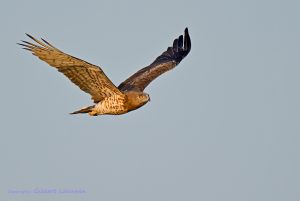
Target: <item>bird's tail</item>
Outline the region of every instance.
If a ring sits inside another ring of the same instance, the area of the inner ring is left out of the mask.
[[[89,106],[81,109],[77,111],[71,113],[69,114],[74,114],[87,113],[92,112],[92,109],[96,106],[92,105],[94,106]]]

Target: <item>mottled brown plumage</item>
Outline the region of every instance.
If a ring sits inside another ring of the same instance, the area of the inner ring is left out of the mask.
[[[127,113],[140,107],[147,103],[150,99],[149,95],[143,92],[150,82],[165,72],[175,67],[189,52],[191,48],[191,42],[187,28],[186,27],[184,35],[174,40],[172,48],[170,47],[158,57],[155,60],[152,64],[140,70],[116,87],[105,74],[100,67],[94,65],[80,59],[67,54],[61,51],[42,38],[43,43],[28,34],[26,35],[38,44],[36,44],[25,41],[17,44],[24,46],[22,47],[27,50],[31,51],[33,55],[38,57],[65,75],[82,90],[91,95],[95,105],[83,108],[70,114],[88,113],[92,116],[95,116],[105,114],[117,115]]]

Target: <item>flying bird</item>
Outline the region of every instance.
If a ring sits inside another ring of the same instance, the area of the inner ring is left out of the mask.
[[[41,38],[42,41],[35,39],[32,35],[26,34],[29,38],[31,38],[35,43],[24,41],[18,45],[23,46],[23,49],[28,50],[34,55],[56,69],[67,77],[82,90],[90,95],[95,104],[91,106],[85,107],[77,111],[70,113],[71,114],[87,113],[92,116],[102,115],[106,114],[113,115],[117,115],[124,114],[139,108],[151,100],[149,94],[145,93],[144,90],[153,80],[162,74],[172,69],[180,63],[185,56],[187,56],[191,49],[191,40],[188,32],[188,28],[185,28],[184,34],[175,39],[172,46],[170,47],[154,60],[154,62],[138,71],[123,82],[117,87],[112,82],[105,74],[101,68],[97,66],[63,52],[45,40]]]

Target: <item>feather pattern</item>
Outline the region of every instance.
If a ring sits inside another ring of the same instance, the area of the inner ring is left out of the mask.
[[[137,91],[142,91],[155,79],[162,74],[172,69],[180,63],[185,56],[187,56],[191,49],[191,42],[189,34],[187,28],[185,29],[184,38],[182,35],[178,38],[173,41],[173,47],[168,47],[166,51],[162,53],[159,57],[157,57],[153,63],[137,72],[120,84],[118,87],[121,91],[128,91],[132,90]]]
[[[122,96],[124,95],[109,79],[105,74],[100,67],[94,65],[80,59],[67,54],[61,51],[52,45],[48,42],[42,38],[43,43],[28,34],[26,35],[38,44],[34,44],[26,41],[21,41],[24,43],[18,43],[21,45],[27,50],[31,51],[33,55],[37,56],[39,58],[55,68],[66,76],[75,84],[82,90],[91,95],[95,103],[99,102],[105,98],[113,95],[117,95]]]

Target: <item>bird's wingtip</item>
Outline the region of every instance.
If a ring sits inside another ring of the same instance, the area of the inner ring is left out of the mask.
[[[185,31],[185,34],[188,34],[188,27],[186,27],[184,31]]]
[[[27,33],[25,33],[27,36],[33,40],[35,40],[34,37]]]

